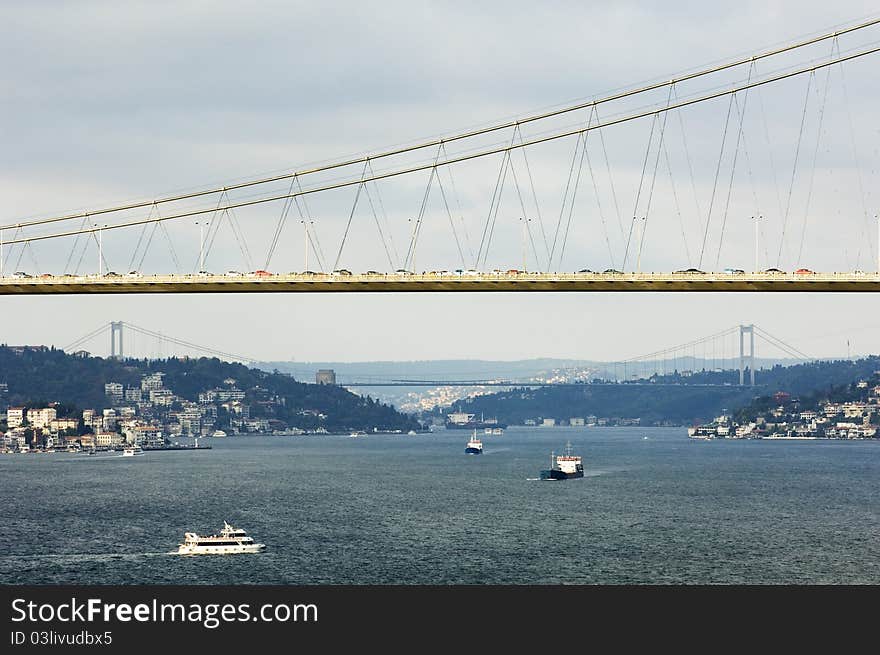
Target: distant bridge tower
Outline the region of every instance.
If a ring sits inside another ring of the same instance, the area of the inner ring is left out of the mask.
[[[123,322],[120,321],[116,322],[111,321],[110,326],[111,330],[110,334],[111,338],[111,358],[116,359],[124,359],[123,336]]]
[[[750,344],[748,358],[748,365],[750,376],[750,385],[755,386],[755,340],[754,325],[739,325],[739,382],[740,386],[744,386],[744,371],[746,363],[746,357],[744,353],[744,336],[747,332],[750,337]]]

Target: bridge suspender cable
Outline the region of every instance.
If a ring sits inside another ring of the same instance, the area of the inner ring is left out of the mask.
[[[726,96],[748,89],[794,77],[806,73],[812,73],[823,68],[880,52],[880,46],[821,63],[816,63],[767,78],[689,99],[672,104],[611,120],[604,123],[534,138],[520,143],[513,142],[505,146],[497,147],[444,160],[381,173],[371,177],[354,179],[301,190],[293,194],[284,194],[229,204],[219,209],[222,211],[283,200],[294,197],[357,185],[376,180],[389,178],[471,160],[500,153],[507,155],[513,150],[569,137],[689,106]],[[159,218],[136,219],[100,227],[92,227],[86,230],[76,230],[46,234],[6,241],[7,245],[71,236],[78,234],[130,227],[152,222],[160,222],[205,214],[216,210],[210,208],[179,213]],[[35,225],[56,222],[61,219],[48,219],[29,223]],[[0,228],[4,229],[27,225],[22,223]]]
[[[582,109],[626,98],[716,73],[788,52],[880,24],[880,17],[869,20],[751,56],[745,57],[683,75],[673,79],[654,83],[613,94],[597,99],[518,119],[411,145],[302,170],[240,182],[219,187],[162,197],[155,199],[47,218],[2,225],[0,229],[7,229],[52,223],[123,211],[148,207],[155,204],[162,204],[201,197],[294,178],[306,175],[364,163],[373,160],[390,157],[498,131],[562,115]]]

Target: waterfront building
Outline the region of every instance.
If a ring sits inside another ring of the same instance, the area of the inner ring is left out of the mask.
[[[97,447],[112,447],[120,445],[123,443],[123,439],[122,435],[116,432],[99,432],[94,435],[94,442]]]
[[[103,428],[109,431],[111,430],[115,430],[117,421],[117,414],[115,409],[109,408],[103,410]]]
[[[95,409],[85,409],[82,413],[82,419],[84,427],[90,427],[94,428],[96,421],[102,425],[104,424],[102,418],[97,416]]]
[[[23,407],[9,407],[7,410],[7,425],[9,429],[21,426],[27,417],[27,410]]]
[[[65,430],[76,429],[78,428],[79,422],[76,418],[57,418],[49,422],[49,426],[50,431],[57,433]]]
[[[28,419],[32,426],[36,428],[48,428],[50,423],[57,418],[57,411],[53,406],[48,408],[33,409],[28,412]]]

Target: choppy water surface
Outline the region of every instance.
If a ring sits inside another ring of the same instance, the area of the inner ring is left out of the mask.
[[[213,450],[155,452],[132,458],[84,456],[64,453],[0,456],[0,525],[0,583],[75,584],[264,584],[849,583],[880,583],[877,547],[880,542],[880,442],[693,441],[678,428],[513,428],[501,436],[483,436],[484,455],[464,455],[468,432],[452,431],[416,436],[241,437],[212,440]],[[215,532],[226,519],[269,546],[263,554],[219,557],[181,557],[170,555],[187,531]],[[567,442],[585,459],[586,478],[545,483],[532,479]]]

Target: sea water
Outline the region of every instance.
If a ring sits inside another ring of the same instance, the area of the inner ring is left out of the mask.
[[[515,584],[880,583],[880,562],[876,556],[880,527],[880,441],[829,441],[691,440],[683,428],[522,428],[509,428],[502,436],[481,435],[485,453],[476,457],[463,453],[470,432],[451,430],[422,435],[228,437],[211,441],[212,450],[152,452],[133,458],[62,453],[0,455],[0,584]],[[204,534],[219,531],[225,519],[268,547],[257,555],[183,557],[172,555],[186,530]],[[585,478],[554,482],[534,479],[568,443],[584,460]]]

